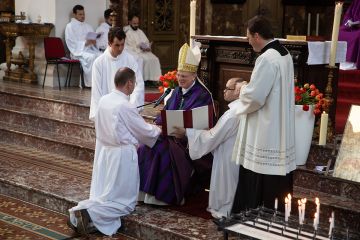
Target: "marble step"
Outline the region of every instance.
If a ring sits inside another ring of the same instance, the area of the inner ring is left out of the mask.
[[[84,121],[80,121],[67,117],[59,117],[55,114],[45,113],[32,109],[28,109],[20,107],[12,106],[0,106],[0,122],[21,126],[26,129],[46,131],[55,134],[65,137],[68,137],[76,139],[86,139],[88,142],[95,143],[95,133],[94,124],[90,120]]]
[[[25,126],[2,122],[0,125],[0,143],[16,144],[22,146],[34,148],[43,151],[60,154],[64,156],[72,158],[89,162],[93,161],[94,152],[95,144],[92,139],[90,142],[86,139],[81,139],[68,136],[64,136],[50,132],[44,131],[40,129],[33,129],[29,127]]]
[[[30,203],[53,210],[60,213],[67,214],[67,210],[81,200],[88,198],[91,178],[91,172],[92,164],[75,159],[67,158],[59,154],[53,154],[35,149],[18,145],[0,143],[0,194],[17,198]],[[222,239],[222,233],[217,231],[216,227],[212,221],[192,216],[164,207],[152,207],[148,205],[141,204],[136,207],[136,211],[132,214],[123,218],[123,228],[120,230],[125,234],[134,238],[147,240],[158,239]]]

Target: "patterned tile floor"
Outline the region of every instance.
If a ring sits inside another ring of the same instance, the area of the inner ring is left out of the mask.
[[[117,239],[121,240],[136,239],[124,235],[120,233],[111,237],[102,236],[100,233],[94,234],[88,238],[78,238],[75,234],[66,224],[67,216],[35,205],[24,202],[20,200],[2,195],[0,195],[0,239],[25,240],[65,239],[106,239]]]

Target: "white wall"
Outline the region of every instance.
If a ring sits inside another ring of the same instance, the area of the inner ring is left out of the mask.
[[[64,38],[64,33],[66,25],[72,17],[72,8],[77,4],[83,5],[85,9],[85,21],[92,26],[95,30],[100,23],[103,22],[103,14],[108,5],[109,0],[31,0],[15,0],[15,10],[16,14],[20,14],[21,11],[25,12],[27,19],[33,22],[36,22],[39,15],[41,16],[42,22],[45,22],[54,24],[54,28],[49,36],[54,36]],[[41,84],[43,80],[45,67],[45,60],[43,46],[43,41],[39,39],[39,43],[36,47],[35,71],[38,76],[38,83]],[[26,39],[18,37],[16,41],[16,45],[13,50],[14,56],[21,50],[26,57],[28,55]],[[48,71],[45,85],[58,87],[56,72],[50,64]],[[64,84],[66,75],[65,68],[62,68],[60,74],[62,77],[62,85]],[[75,79],[77,73],[77,72],[72,73]]]

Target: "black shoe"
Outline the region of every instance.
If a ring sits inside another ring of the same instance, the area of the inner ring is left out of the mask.
[[[74,211],[75,216],[77,220],[77,227],[76,225],[77,232],[81,234],[82,235],[87,235],[92,232],[90,230],[89,224],[91,221],[91,219],[86,209],[80,209],[82,210],[78,210]]]

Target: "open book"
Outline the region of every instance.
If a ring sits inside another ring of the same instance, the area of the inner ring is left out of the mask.
[[[214,106],[210,105],[200,107],[190,110],[161,110],[162,126],[162,131],[163,135],[171,135],[174,131],[174,127],[192,128],[197,129],[208,129],[213,127],[214,122],[213,115],[214,117],[213,107]]]
[[[95,40],[100,37],[102,37],[100,36],[104,33],[100,32],[98,33],[96,32],[88,32],[86,36],[86,40]]]

